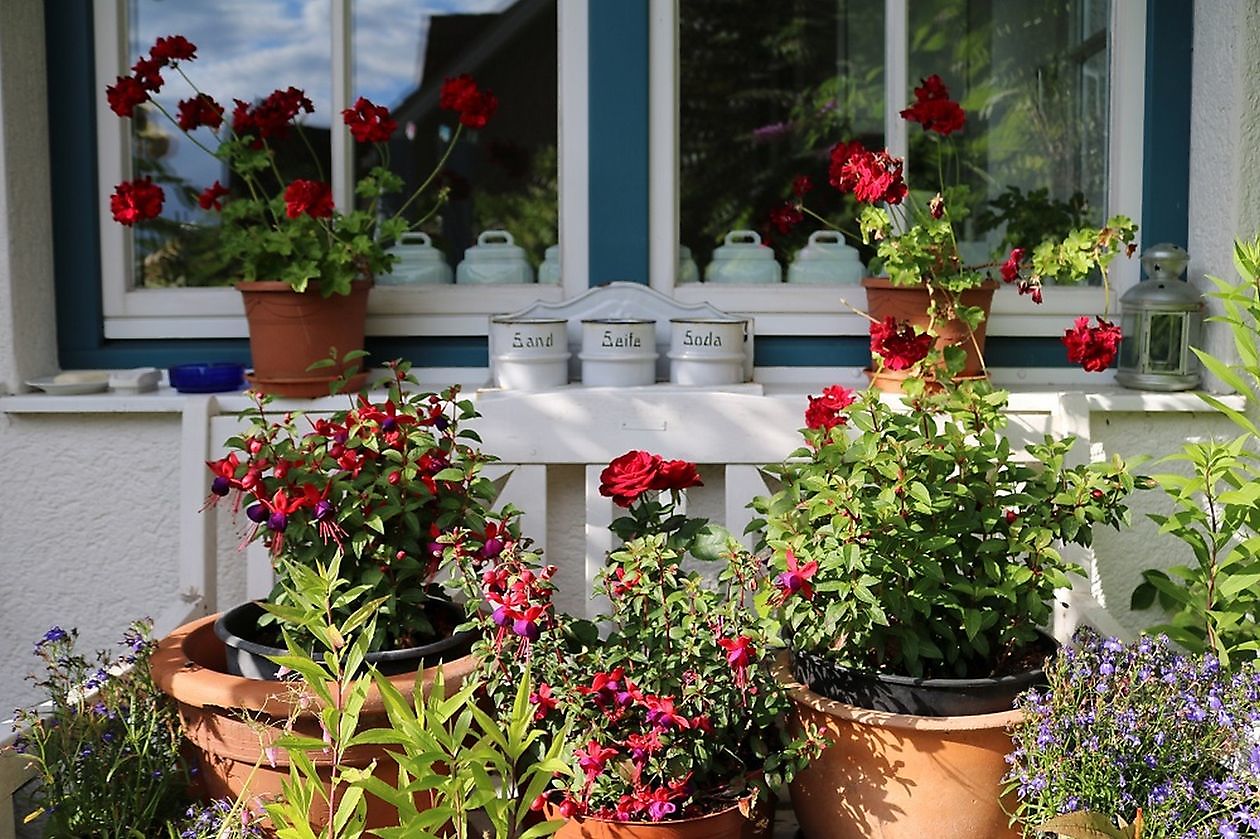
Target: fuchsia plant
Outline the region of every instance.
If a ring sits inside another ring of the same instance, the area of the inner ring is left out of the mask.
[[[626,541],[611,554],[596,583],[595,594],[608,599],[610,613],[594,623],[557,614],[552,603],[554,567],[539,568],[537,558],[513,542],[482,575],[490,634],[481,652],[490,701],[503,708],[523,674],[532,678],[535,721],[554,737],[563,737],[573,775],[558,780],[534,803],[540,809],[549,804],[565,817],[590,817],[615,821],[657,821],[708,814],[755,799],[758,790],[784,781],[814,748],[807,738],[793,738],[781,727],[789,699],[768,670],[768,644],[751,603],[761,574],[760,563],[727,534],[719,554],[724,563],[714,586],[681,565],[687,555],[705,554],[717,534],[705,521],[679,513],[683,490],[701,483],[694,464],[642,452],[629,452],[613,461],[603,474],[601,491],[627,510],[610,528]]]

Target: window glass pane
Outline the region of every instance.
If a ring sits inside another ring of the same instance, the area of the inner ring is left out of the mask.
[[[390,213],[434,170],[458,124],[458,114],[439,108],[439,91],[446,78],[466,73],[498,98],[498,108],[483,130],[464,128],[438,179],[449,191],[449,202],[434,216],[431,192],[406,209],[406,215],[442,249],[453,268],[482,232],[493,229],[508,230],[535,269],[543,259],[546,248],[557,243],[557,17],[555,0],[360,0],[354,4],[354,92],[389,108],[400,127],[389,144],[389,167],[404,178],[407,186],[384,207]],[[381,162],[373,146],[357,144],[355,167],[359,176]]]
[[[795,0],[771,3],[760,0],[680,0],[680,242],[691,249],[702,269],[725,234],[732,229],[751,229],[771,238],[780,261],[794,253],[818,225],[806,222],[785,236],[770,228],[770,212],[791,196],[790,187],[796,175],[810,175],[817,188],[809,195],[809,207],[831,217],[853,217],[853,203],[826,186],[829,147],[839,139],[858,138],[869,146],[883,147],[884,3],[867,0]]]
[[[316,112],[305,116],[304,138],[317,153],[317,165],[299,135],[275,143],[278,169],[287,180],[300,177],[328,177],[331,80],[330,6],[328,0],[220,0],[214,3],[176,3],[165,0],[129,0],[129,61],[147,54],[157,37],[181,34],[197,45],[196,60],[181,64],[191,81],[226,108],[229,121],[235,98],[254,104],[277,88],[299,87],[313,103]],[[235,191],[240,184],[208,150],[218,146],[214,133],[205,126],[194,131],[194,143],[152,104],[137,108],[133,126],[133,169],[137,177],[148,175],[161,184],[167,196],[160,218],[134,226],[136,287],[225,285],[234,281],[234,268],[214,246],[217,215],[200,210],[196,196],[217,180]],[[153,98],[169,115],[176,115],[179,101],[196,95],[178,71],[163,70],[164,86]]]
[[[913,188],[936,191],[938,161],[947,185],[962,181],[970,190],[965,202],[971,214],[964,226],[964,257],[971,263],[1019,246],[1030,248],[1049,236],[1060,236],[1073,227],[1102,222],[1106,207],[1109,87],[1108,0],[988,0],[917,0],[909,5],[909,76],[913,83],[934,73],[940,76],[967,113],[965,129],[942,140],[913,123],[909,127],[909,181]],[[951,216],[956,218],[960,202],[951,202]]]

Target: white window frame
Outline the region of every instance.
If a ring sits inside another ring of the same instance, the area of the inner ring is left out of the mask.
[[[865,335],[868,331],[866,319],[852,312],[847,303],[864,304],[861,288],[844,291],[782,284],[763,286],[720,286],[701,283],[675,287],[679,223],[679,89],[678,0],[650,0],[649,174],[650,240],[649,273],[651,287],[687,303],[707,301],[724,310],[754,315],[758,334],[805,335]],[[1109,38],[1110,52],[1108,215],[1122,214],[1141,220],[1146,36],[1146,0],[1111,0]],[[1040,307],[1005,285],[995,296],[987,334],[999,336],[1042,337],[1061,336],[1074,316],[1103,314],[1104,296],[1101,287],[1049,287]],[[906,123],[899,116],[908,88],[908,0],[885,0],[885,134],[890,152],[904,158],[907,147]],[[1113,318],[1119,314],[1118,296],[1140,280],[1138,259],[1117,258],[1110,271],[1112,290],[1109,310]]]
[[[370,336],[446,336],[487,334],[489,315],[517,310],[539,300],[560,300],[586,291],[589,261],[588,230],[588,36],[589,0],[558,1],[558,200],[563,286],[531,285],[488,287],[375,287],[370,297],[367,330]],[[126,0],[94,0],[96,103],[100,253],[105,338],[112,339],[151,338],[234,338],[248,335],[240,295],[234,288],[143,289],[135,287],[130,229],[116,223],[108,211],[108,198],[117,183],[132,178],[130,124],[110,112],[103,90],[116,76],[127,73],[135,57],[128,54]],[[352,50],[350,0],[331,0],[333,48],[332,114],[338,113],[351,102]],[[345,128],[335,119],[332,143],[334,199],[339,206],[348,206],[353,174],[352,148]]]

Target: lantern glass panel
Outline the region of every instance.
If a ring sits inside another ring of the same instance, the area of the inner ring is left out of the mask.
[[[1137,312],[1130,310],[1122,312],[1121,321],[1122,333],[1124,337],[1121,342],[1118,366],[1124,368],[1132,370],[1137,369],[1141,353],[1141,343],[1140,318]]]
[[[1181,349],[1183,345],[1184,313],[1152,312],[1149,316],[1148,370],[1152,372],[1175,372],[1181,369]]]

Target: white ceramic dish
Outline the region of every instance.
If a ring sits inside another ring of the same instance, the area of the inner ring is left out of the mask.
[[[106,391],[109,385],[108,374],[103,373],[99,379],[93,379],[85,381],[56,381],[56,376],[47,376],[25,381],[26,384],[52,395],[77,395],[95,393]]]

